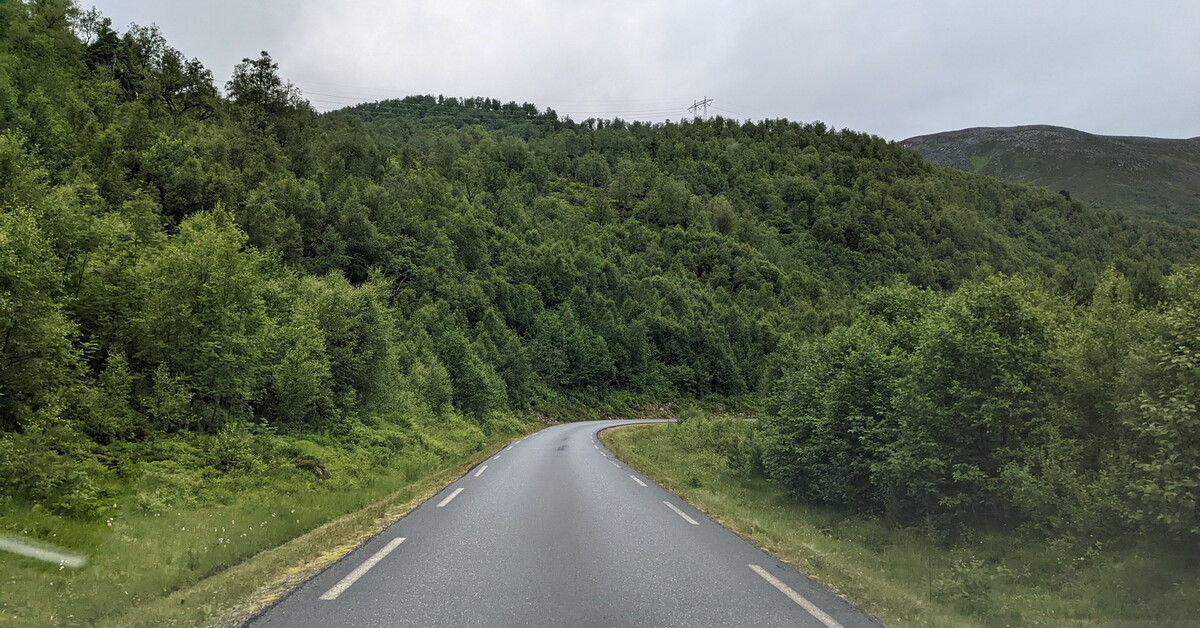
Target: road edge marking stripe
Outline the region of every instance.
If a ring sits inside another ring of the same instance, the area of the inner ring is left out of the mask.
[[[828,628],[844,628],[841,624],[797,592],[761,567],[751,564],[750,568],[761,577],[823,624]]]
[[[473,475],[473,477],[479,477],[488,467],[488,465],[482,465]]]
[[[407,539],[403,537],[398,537],[391,540],[388,544],[365,561],[330,589],[320,596],[319,600],[333,601],[397,547]]]
[[[630,475],[629,477],[638,484],[643,487],[647,487],[648,486],[635,476],[634,475]]]

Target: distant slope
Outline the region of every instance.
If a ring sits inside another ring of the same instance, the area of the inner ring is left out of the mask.
[[[981,127],[915,137],[901,142],[933,163],[1069,192],[1073,198],[1094,206],[1123,211],[1132,215],[1200,228],[1200,138],[1182,140],[1139,137],[1100,136],[1062,127],[1035,125],[1012,127]]]

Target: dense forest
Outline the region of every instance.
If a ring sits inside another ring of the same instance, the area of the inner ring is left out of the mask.
[[[1193,544],[1200,539],[1200,426],[1195,403],[1200,390],[1200,308],[1200,274],[1193,267],[1168,279],[1163,301],[1155,308],[1138,308],[1128,281],[1112,269],[1103,274],[1087,305],[1070,303],[1028,279],[993,278],[965,285],[950,295],[908,286],[881,288],[863,295],[855,322],[790,348],[763,418],[761,459],[769,474],[803,499],[846,505],[856,510],[955,534],[970,526],[1020,525],[1032,532],[1099,548],[1128,538],[1131,531]]]
[[[574,121],[528,104],[420,95],[318,115],[265,52],[244,59],[222,90],[199,62],[172,48],[153,26],[116,31],[109,20],[59,0],[0,4],[0,510],[40,508],[58,517],[97,521],[113,515],[138,477],[184,460],[212,478],[312,463],[314,441],[366,451],[381,467],[416,452],[435,456],[519,423],[530,408],[554,415],[654,401],[707,398],[762,410],[753,465],[806,499],[825,501],[948,533],[987,521],[1026,525],[1032,533],[1125,535],[1152,530],[1193,545],[1200,537],[1200,370],[1200,283],[1197,232],[1088,208],[1057,193],[930,165],[914,152],[867,134],[784,120]]]

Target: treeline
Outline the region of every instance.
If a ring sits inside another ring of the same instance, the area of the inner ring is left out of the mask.
[[[853,320],[860,289],[909,283],[933,295],[999,272],[1039,277],[1068,303],[1089,303],[1107,267],[1127,278],[1132,303],[1147,308],[1168,300],[1172,266],[1198,257],[1194,232],[1090,210],[1056,194],[927,165],[915,153],[866,134],[780,120],[741,123],[725,119],[659,124],[564,119],[549,110],[486,99],[412,97],[318,116],[265,52],[239,63],[222,91],[200,63],[171,48],[153,27],[116,32],[107,19],[61,0],[0,3],[0,332],[4,340],[0,378],[0,488],[23,503],[97,504],[143,443],[179,435],[218,435],[231,430],[333,435],[370,443],[381,456],[428,444],[431,424],[477,432],[506,426],[505,412],[535,407],[550,411],[618,399],[756,395],[791,359],[774,360],[781,338],[815,338]]]
[[[1024,526],[1027,531],[1093,546],[1144,536],[1193,543],[1200,536],[1200,417],[1195,404],[1200,395],[1200,276],[1194,267],[1169,279],[1162,302],[1151,308],[1137,306],[1129,281],[1113,270],[1103,274],[1087,304],[1079,305],[1050,293],[1036,281],[998,277],[966,284],[950,295],[911,287],[883,288],[864,294],[855,322],[784,351],[782,378],[775,382],[759,434],[765,471],[802,499],[830,503],[953,534],[968,528]]]

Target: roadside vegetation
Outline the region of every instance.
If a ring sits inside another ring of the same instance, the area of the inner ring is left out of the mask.
[[[1185,554],[1200,551],[1200,415],[1200,273],[1188,268],[1166,282],[1164,298],[1152,308],[1136,306],[1128,282],[1114,272],[1104,274],[1086,306],[1066,301],[1025,280],[997,277],[966,284],[950,295],[907,288],[864,293],[855,322],[817,338],[797,342],[782,353],[781,374],[773,383],[757,428],[764,472],[800,500],[833,504],[930,531],[949,540],[990,528],[1016,528],[1028,537],[1053,539],[1083,556],[1151,537]]]
[[[224,86],[149,26],[116,30],[108,19],[65,0],[0,1],[0,533],[86,555],[90,563],[78,569],[2,554],[0,625],[110,621],[227,570],[258,553],[462,461],[545,420],[629,416],[648,403],[695,399],[763,408],[749,462],[800,503],[822,503],[899,526],[935,543],[966,543],[994,527],[1017,530],[1023,543],[1061,544],[1063,556],[1122,556],[1143,542],[1194,557],[1197,547],[1197,277],[1200,243],[1194,230],[1094,210],[1056,193],[929,165],[914,152],[863,133],[785,120],[575,121],[534,105],[419,95],[318,115],[265,51],[243,59]]]
[[[0,602],[3,626],[136,626],[199,625],[219,620],[270,591],[263,589],[289,571],[312,575],[326,554],[342,555],[362,539],[353,531],[362,528],[378,531],[379,522],[392,520],[381,505],[404,504],[458,477],[445,471],[458,468],[518,435],[533,430],[532,424],[512,421],[508,431],[483,432],[466,424],[440,433],[428,428],[425,434],[443,437],[453,448],[408,447],[397,449],[386,446],[386,430],[364,430],[360,440],[312,435],[304,439],[266,433],[260,428],[223,432],[213,437],[191,435],[132,446],[117,468],[121,478],[108,484],[103,519],[63,515],[37,504],[30,508],[10,502],[0,509],[5,531],[19,538],[41,540],[85,557],[88,563],[79,570],[10,555],[2,557],[4,594]],[[296,548],[251,565],[223,587],[207,585],[189,596],[189,589],[265,551],[312,532],[331,521],[352,513],[362,521],[298,541]],[[296,463],[297,450],[321,462],[327,481]],[[208,460],[216,455],[237,465],[217,467]]]
[[[797,499],[778,483],[767,478],[759,464],[759,427],[743,418],[715,415],[693,408],[682,413],[678,424],[622,427],[601,432],[601,441],[620,458],[758,546],[797,567],[870,612],[887,626],[952,628],[965,627],[1043,626],[1118,627],[1137,625],[1192,627],[1200,610],[1195,594],[1200,581],[1193,557],[1152,536],[1097,548],[1080,548],[1076,543],[1000,525],[971,528],[952,541],[922,526],[903,526],[883,516],[865,514],[831,504]]]

